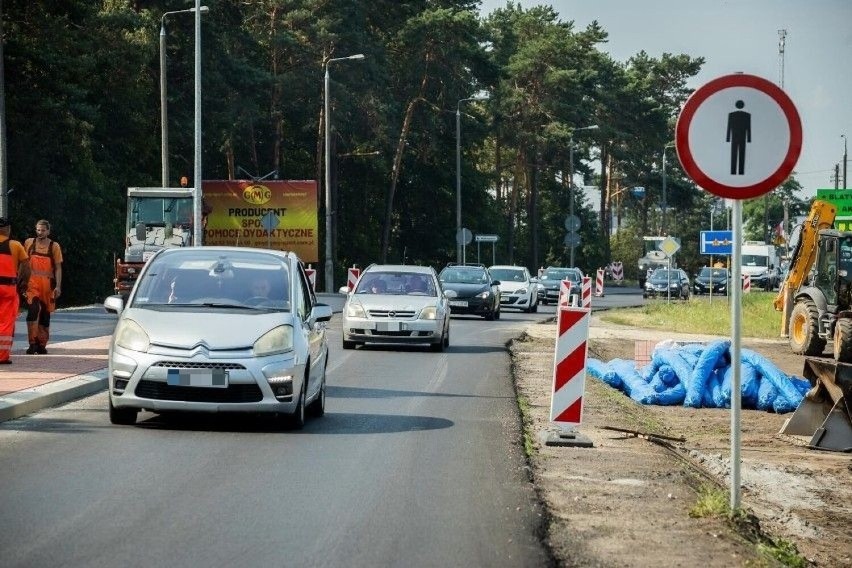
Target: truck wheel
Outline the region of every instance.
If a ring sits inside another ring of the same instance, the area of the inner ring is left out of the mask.
[[[834,359],[839,362],[852,362],[852,319],[848,318],[841,318],[836,321],[833,342],[833,351]]]
[[[802,355],[819,355],[823,353],[827,341],[819,336],[819,310],[811,299],[805,299],[797,302],[793,308],[790,320],[790,345],[793,352]]]

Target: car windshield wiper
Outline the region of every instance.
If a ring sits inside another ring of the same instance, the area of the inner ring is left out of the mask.
[[[238,304],[215,302],[205,302],[200,304],[185,304],[188,305],[200,305],[205,307],[222,308],[231,308],[247,310],[253,310],[258,308],[255,306],[247,306],[242,304]]]

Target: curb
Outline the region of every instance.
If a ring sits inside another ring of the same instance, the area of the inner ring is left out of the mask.
[[[50,407],[56,406],[106,390],[108,383],[108,372],[106,368],[89,374],[80,375],[63,379],[33,388],[20,391],[4,396],[0,401],[0,422],[16,419]]]

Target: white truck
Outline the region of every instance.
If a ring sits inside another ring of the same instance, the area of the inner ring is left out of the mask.
[[[771,244],[766,244],[761,241],[745,241],[741,248],[741,270],[743,275],[749,275],[752,287],[759,288],[769,291],[776,289],[780,282],[780,272],[779,259],[776,247]]]

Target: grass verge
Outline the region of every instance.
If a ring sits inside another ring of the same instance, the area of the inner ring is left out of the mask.
[[[642,307],[613,309],[601,313],[601,319],[608,322],[644,328],[675,330],[679,332],[718,335],[731,334],[731,307],[727,297],[712,297],[702,296],[683,301],[660,299],[650,300]],[[772,292],[757,291],[742,295],[742,307],[741,328],[743,336],[758,338],[779,338],[781,329],[781,312],[775,311],[773,304],[776,294]]]

